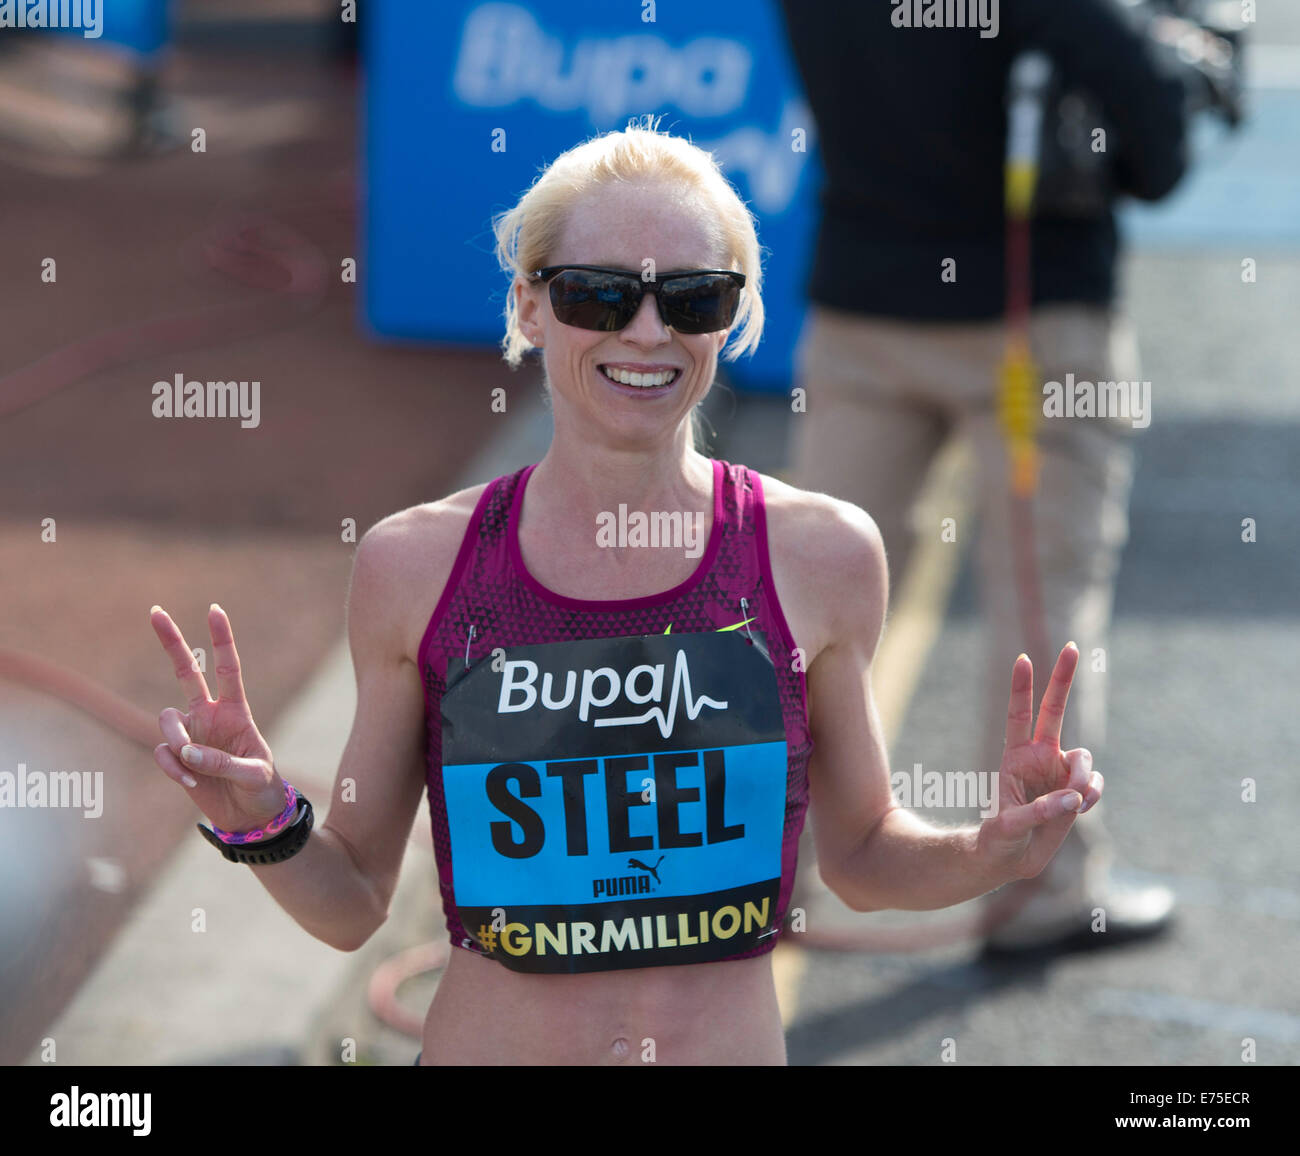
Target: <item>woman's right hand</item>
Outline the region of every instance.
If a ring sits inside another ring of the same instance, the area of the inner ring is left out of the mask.
[[[219,694],[213,701],[207,685],[179,628],[159,605],[151,609],[151,624],[169,658],[188,704],[185,713],[170,706],[159,714],[159,727],[166,741],[154,749],[154,759],[167,776],[186,787],[198,807],[216,828],[240,833],[264,826],[284,809],[286,787],[274,768],[272,752],[254,722],[246,699],[230,620],[215,602],[210,608],[208,621]]]

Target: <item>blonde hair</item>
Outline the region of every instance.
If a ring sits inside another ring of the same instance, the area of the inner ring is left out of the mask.
[[[505,361],[516,369],[532,345],[519,328],[513,278],[528,281],[532,272],[552,263],[572,206],[587,193],[617,182],[665,181],[704,197],[715,208],[711,229],[716,246],[726,254],[727,267],[736,267],[747,279],[722,358],[731,361],[758,348],[765,317],[761,296],[762,272],[755,218],[723,173],[715,157],[684,138],[658,131],[658,120],[602,134],[565,151],[545,169],[515,206],[492,217],[498,263],[513,280],[505,306],[506,335],[501,342]]]

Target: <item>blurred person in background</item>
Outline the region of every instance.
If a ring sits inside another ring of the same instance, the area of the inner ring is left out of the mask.
[[[953,434],[968,438],[977,466],[979,529],[977,563],[988,638],[980,770],[987,773],[1002,759],[1002,670],[1023,649],[1040,669],[1045,662],[1022,627],[1008,497],[1008,456],[997,408],[998,372],[1007,345],[1004,172],[1007,150],[1007,93],[1014,62],[1029,49],[1046,54],[1056,86],[1044,100],[1045,153],[1030,235],[1030,343],[1037,367],[1033,390],[1050,381],[1139,382],[1134,335],[1116,311],[1116,267],[1121,251],[1112,205],[1120,194],[1153,201],[1168,195],[1185,172],[1188,117],[1198,102],[1236,112],[1222,59],[1232,44],[1175,14],[1113,0],[1004,0],[990,4],[843,4],[835,0],[782,0],[786,29],[818,131],[826,176],[797,370],[808,408],[795,422],[792,483],[851,501],[870,513],[881,529],[896,590],[916,538],[908,516],[936,454]],[[1107,642],[1113,587],[1127,530],[1135,422],[1129,417],[1079,417],[1039,421],[1040,470],[1032,518],[1047,640],[1077,640],[1084,662]],[[1096,811],[1079,822],[1042,878],[1015,883],[1023,903],[984,940],[988,952],[1038,952],[1116,943],[1161,931],[1170,923],[1175,900],[1167,887],[1123,887],[1111,878],[1112,847]],[[1065,745],[1101,746],[1105,727],[1105,675],[1091,671],[1076,681],[1077,708],[1065,722]],[[1069,166],[1049,164],[1048,154],[1072,132],[1083,141]],[[812,843],[805,831],[798,899],[811,899]],[[1105,936],[1092,933],[1093,910],[1105,909]],[[965,27],[915,27],[928,21],[960,23]],[[1093,130],[1103,124],[1107,134],[1099,152]]]

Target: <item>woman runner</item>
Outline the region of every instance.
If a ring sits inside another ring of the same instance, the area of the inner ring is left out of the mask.
[[[213,823],[207,839],[254,874],[306,931],[341,950],[356,950],[384,923],[422,791],[428,799],[451,954],[423,1027],[422,1063],[784,1064],[786,1056],[770,953],[787,928],[798,837],[810,802],[821,877],[853,910],[932,909],[959,903],[1041,871],[1104,787],[1087,750],[1060,751],[1060,724],[1079,654],[1073,642],[1060,652],[1034,723],[1031,662],[1023,654],[1014,662],[996,815],[967,828],[936,828],[895,804],[870,675],[888,604],[885,554],[873,518],[853,505],[702,455],[695,447],[694,411],[713,385],[718,359],[754,350],[764,325],[756,222],[709,153],[652,127],[628,127],[563,153],[495,224],[500,263],[511,279],[504,347],[510,365],[539,348],[554,417],[554,440],[536,466],[386,517],[362,538],[354,563],[347,620],[359,698],[328,816],[312,830],[308,804],[280,777],[245,697],[230,619],[215,603],[208,612],[218,694],[214,700],[178,627],[159,606],[150,615],[188,703],[161,711],[156,761]]]

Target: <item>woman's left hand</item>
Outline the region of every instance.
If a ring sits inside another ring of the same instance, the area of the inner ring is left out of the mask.
[[[1103,777],[1092,769],[1092,754],[1083,747],[1063,752],[1060,747],[1061,725],[1071,683],[1080,657],[1074,642],[1061,651],[1039,708],[1037,727],[1033,729],[1033,667],[1028,657],[1022,653],[1014,664],[1003,757],[997,782],[996,813],[983,821],[978,834],[978,851],[995,875],[1008,880],[1037,876],[1061,847],[1077,815],[1089,809],[1102,797]]]

